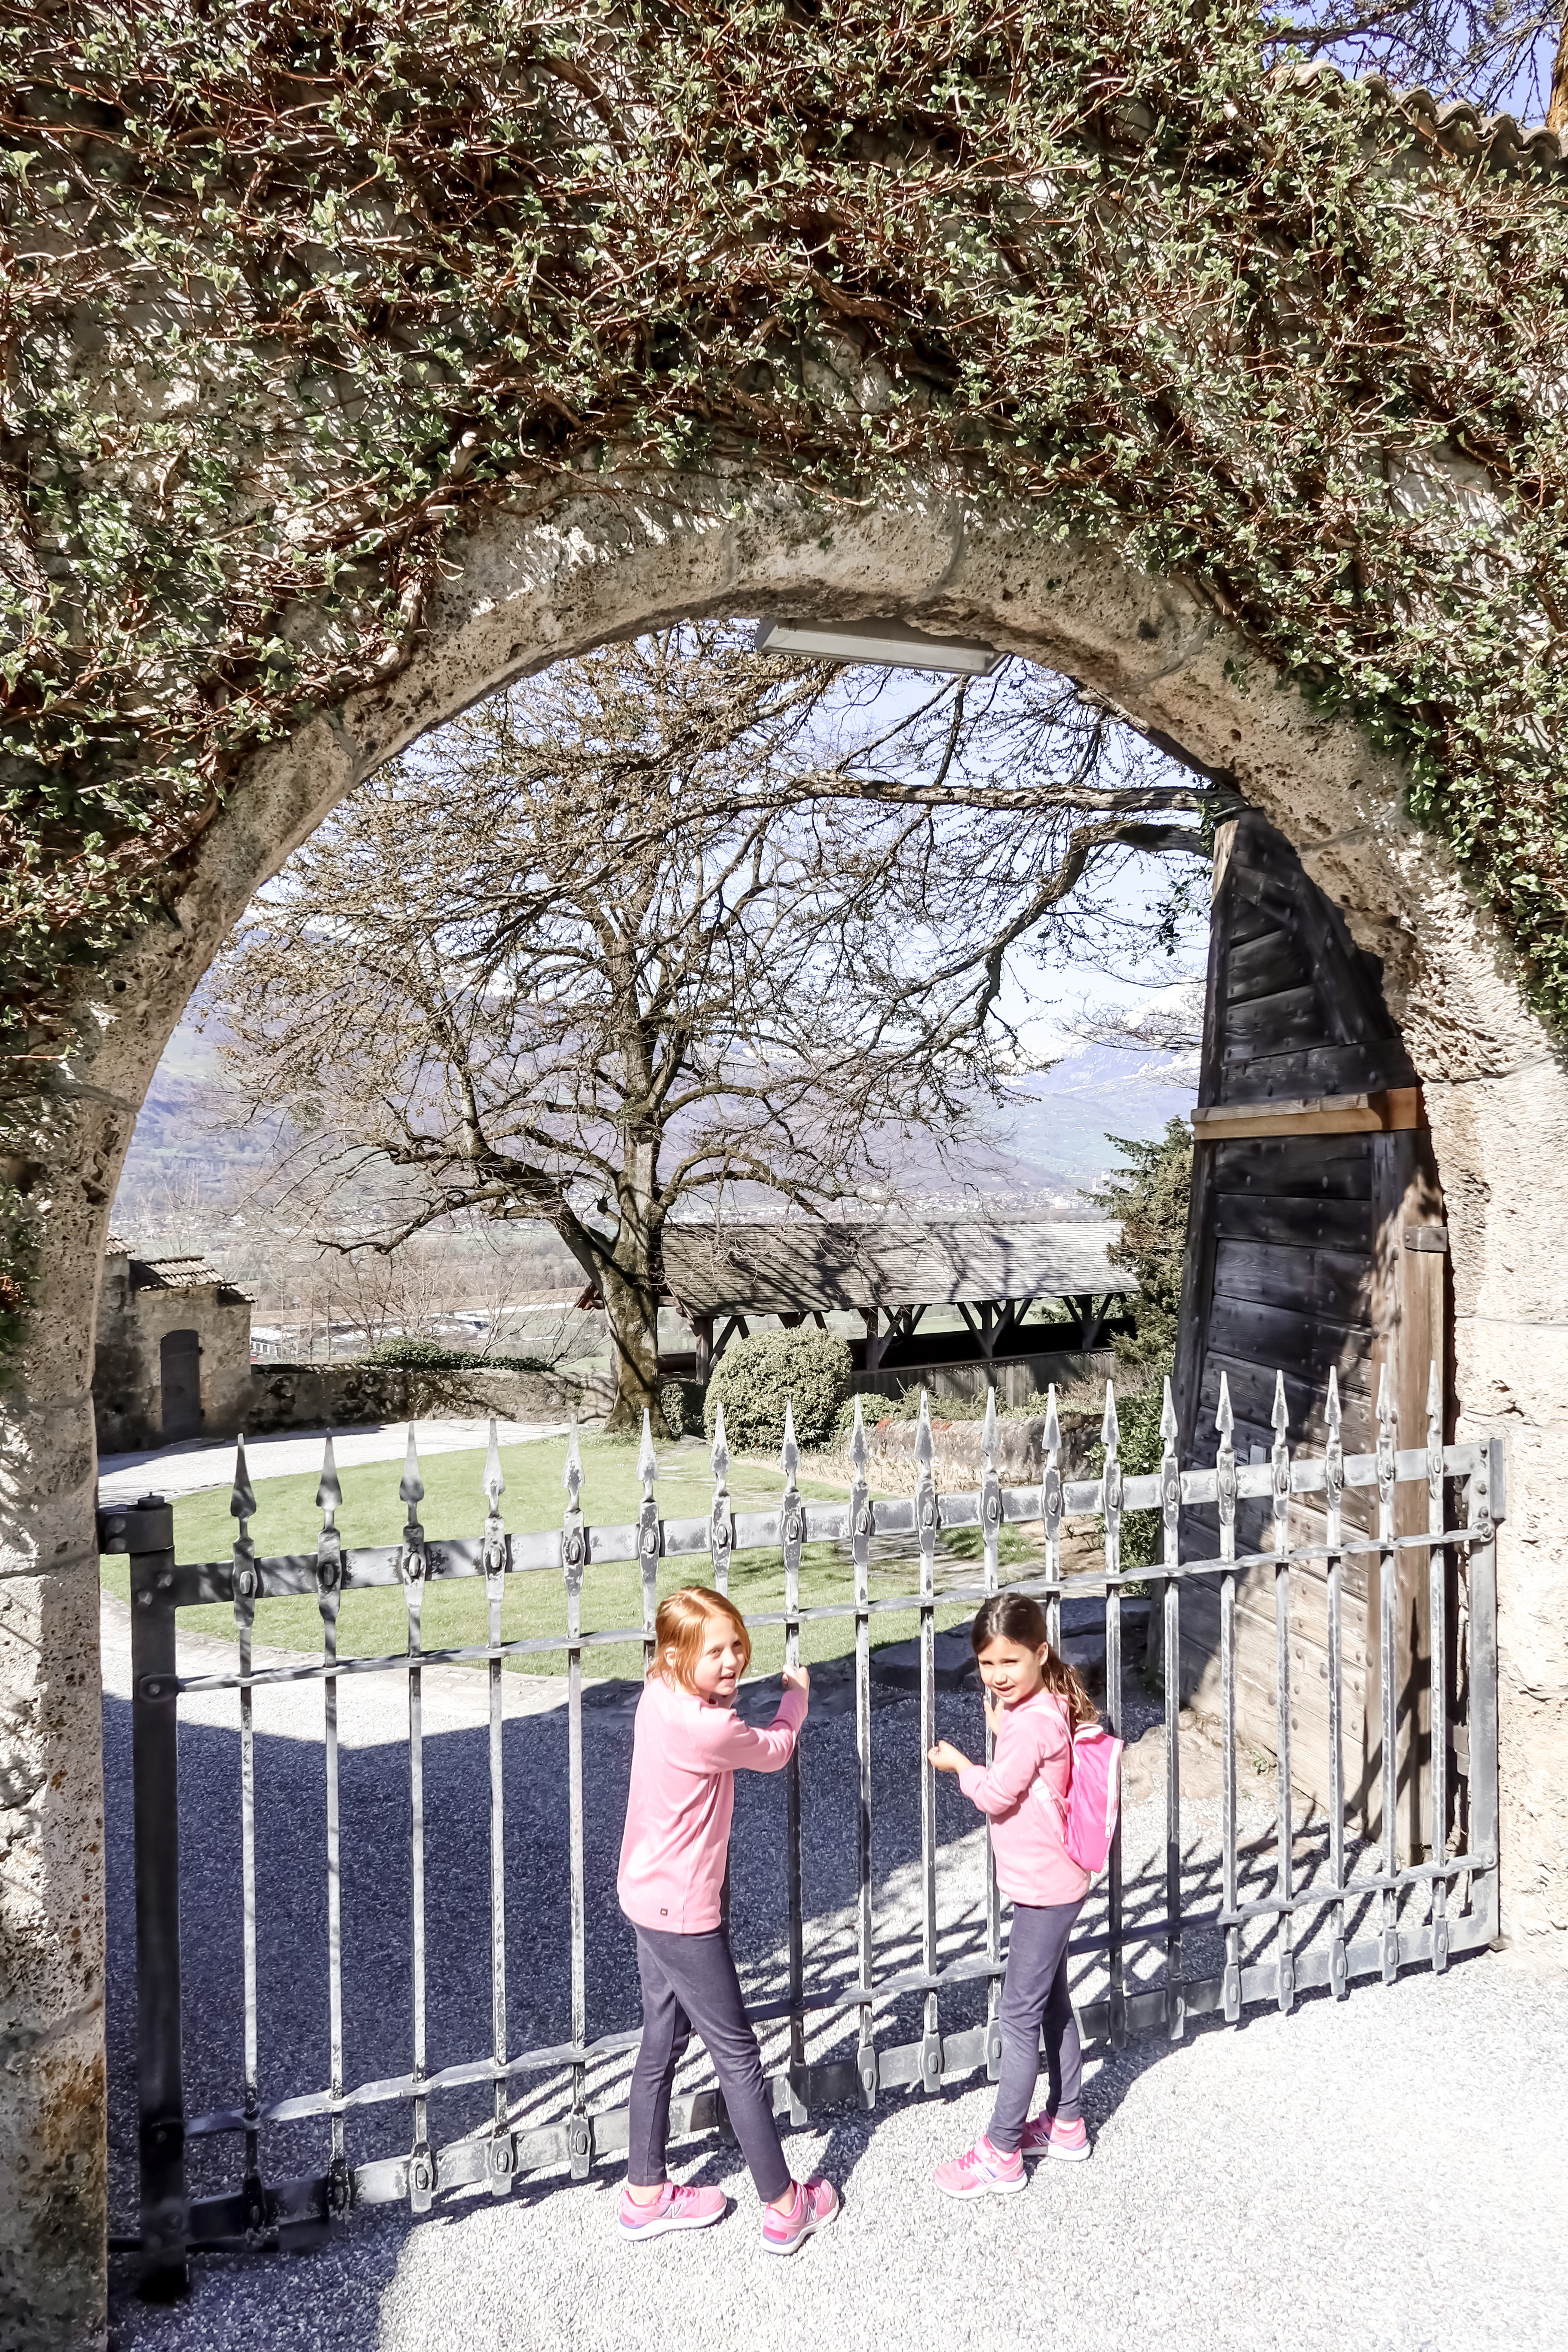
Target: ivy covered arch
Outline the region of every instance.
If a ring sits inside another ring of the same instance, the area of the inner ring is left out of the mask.
[[[1568,1094],[1555,1026],[1568,1000],[1568,866],[1555,753],[1563,720],[1564,205],[1557,140],[1362,86],[1266,77],[1246,14],[1107,0],[1086,10],[605,9],[260,7],[208,19],[168,5],[56,12],[57,49],[13,20],[6,226],[13,250],[5,409],[7,1091],[0,1640],[6,1713],[6,2039],[0,2186],[23,2224],[3,2294],[21,2341],[83,2343],[100,2325],[103,2214],[100,1852],[89,1378],[94,1297],[108,1210],[142,1092],[194,985],[252,892],[365,769],[506,677],[685,612],[894,614],[982,635],[1089,682],[1266,810],[1374,952],[1424,1083],[1453,1224],[1462,1414],[1510,1429],[1514,1492],[1503,1555],[1505,1885],[1510,1929],[1551,1938],[1568,1916],[1566,1595],[1549,1532],[1568,1495],[1568,1297],[1556,1244]]]

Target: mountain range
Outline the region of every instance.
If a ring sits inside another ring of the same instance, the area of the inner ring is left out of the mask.
[[[1079,1194],[1121,1163],[1111,1138],[1153,1139],[1193,1106],[1197,1062],[1191,1053],[1108,1045],[1073,1038],[1050,1067],[1021,1080],[1006,1108],[981,1115],[981,1138],[942,1165],[928,1146],[900,1152],[904,1204],[928,1210],[963,1206],[1080,1207]],[[116,1227],[181,1221],[228,1223],[272,1155],[275,1131],[268,1119],[244,1123],[243,1109],[224,1078],[216,1035],[189,1023],[174,1032],[141,1113],[116,1203]]]

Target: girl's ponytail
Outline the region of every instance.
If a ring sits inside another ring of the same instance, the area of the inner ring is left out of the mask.
[[[1100,1724],[1099,1711],[1078,1674],[1049,1643],[1046,1613],[1036,1598],[1015,1591],[1006,1591],[987,1598],[975,1616],[971,1632],[972,1644],[977,1656],[993,1639],[1002,1638],[1036,1651],[1045,1646],[1048,1652],[1041,1671],[1044,1686],[1063,1704],[1068,1714],[1070,1733],[1074,1738],[1083,1727]]]

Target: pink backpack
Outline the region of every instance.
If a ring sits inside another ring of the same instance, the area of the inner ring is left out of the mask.
[[[1071,1777],[1065,1803],[1061,1801],[1063,1843],[1069,1857],[1092,1877],[1100,1875],[1107,1864],[1120,1809],[1120,1762],[1125,1743],[1095,1723],[1081,1727],[1074,1738]]]

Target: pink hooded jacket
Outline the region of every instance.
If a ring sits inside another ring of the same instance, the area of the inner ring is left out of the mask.
[[[636,1714],[631,1779],[617,1882],[620,1908],[634,1924],[661,1931],[699,1935],[719,1927],[733,1805],[733,1774],[738,1768],[773,1773],[788,1761],[808,1707],[805,1695],[786,1688],[771,1726],[753,1731],[728,1707],[708,1704],[655,1674],[646,1682]]]
[[[1068,1708],[1053,1695],[1043,1690],[1003,1711],[991,1766],[972,1765],[958,1772],[959,1788],[988,1817],[999,1891],[1011,1901],[1045,1908],[1081,1901],[1089,1889],[1089,1874],[1068,1854],[1063,1839],[1064,1804],[1072,1772],[1072,1746]]]

